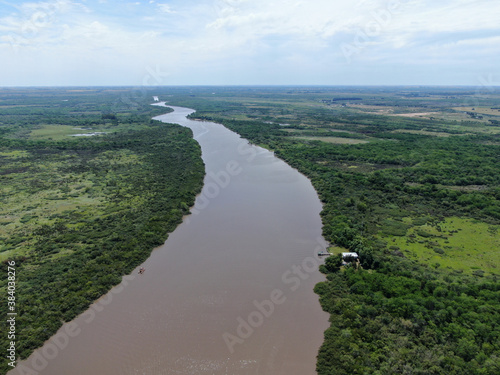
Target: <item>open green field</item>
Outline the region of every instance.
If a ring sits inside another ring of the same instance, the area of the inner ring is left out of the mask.
[[[489,224],[472,219],[451,217],[435,224],[415,225],[411,218],[404,218],[403,223],[409,226],[404,236],[385,238],[390,245],[391,249],[402,251],[405,255],[422,263],[455,271],[481,275],[486,274],[500,275],[500,226]]]
[[[72,126],[60,125],[41,125],[40,128],[34,130],[30,132],[29,137],[32,139],[37,139],[60,140],[67,138],[65,137],[86,134],[90,135],[96,132],[105,133],[101,128],[96,129],[84,128],[76,128]]]
[[[500,373],[500,233],[500,114],[494,110],[500,102],[500,90],[494,88],[486,95],[477,95],[475,88],[439,87],[319,87],[200,88],[188,91],[182,88],[164,88],[171,104],[197,109],[192,118],[217,121],[254,143],[265,147],[310,178],[323,204],[323,235],[332,245],[333,254],[321,268],[328,280],[315,286],[324,310],[330,313],[331,326],[325,333],[325,339],[318,356],[317,370],[320,375],[368,374],[495,375]],[[343,250],[354,251],[359,254],[362,267],[342,267],[337,254]]]
[[[393,131],[395,132],[393,133],[403,133],[412,134],[423,135],[439,137],[449,137],[453,135],[454,134],[443,132],[433,132],[425,130],[418,130],[402,129],[398,129]]]
[[[109,186],[116,186],[119,177],[117,171],[122,170],[133,169],[141,163],[139,156],[130,150],[104,151],[91,162],[109,166],[114,171],[102,177],[97,174],[86,171],[78,172],[78,168],[72,169],[68,167],[75,164],[76,155],[61,154],[50,157],[25,158],[22,162],[19,158],[2,161],[10,167],[2,181],[2,218],[0,218],[0,237],[8,239],[0,245],[0,261],[15,257],[28,255],[37,249],[30,233],[35,233],[43,226],[53,226],[63,218],[77,215],[81,217],[100,217],[106,214],[106,205],[110,191]],[[80,225],[84,225],[84,221],[77,221],[66,224],[70,228],[77,229]]]
[[[316,137],[310,136],[312,137],[295,137],[295,139],[304,140],[318,141],[335,144],[363,144],[368,143],[368,141],[360,139],[345,138],[333,137]]]
[[[317,370],[320,375],[374,374],[493,375],[500,374],[500,111],[500,89],[494,88],[478,96],[474,87],[234,87],[154,87],[154,94],[174,105],[195,108],[194,119],[218,121],[252,142],[270,150],[310,179],[322,202],[323,235],[335,253],[345,250],[358,252],[362,268],[338,267],[334,256],[321,267],[327,279],[315,287],[324,310],[332,314],[318,358]],[[150,118],[159,112],[144,103],[127,97],[127,88],[74,88],[70,89],[0,89],[0,235],[1,239],[0,260],[15,257],[22,269],[23,285],[29,292],[23,313],[24,335],[32,339],[21,351],[25,356],[60,326],[105,292],[148,254],[152,246],[163,241],[192,203],[203,177],[199,151],[186,130],[156,126]],[[76,127],[109,133],[98,137],[71,137]],[[59,290],[78,290],[84,284],[86,289],[60,297]],[[146,184],[152,178],[165,184]],[[145,185],[154,189],[144,194]],[[64,311],[52,307],[65,306]]]
[[[18,344],[16,348],[19,356],[25,358],[53,334],[63,323],[73,319],[147,258],[154,247],[164,243],[169,234],[189,211],[203,183],[204,169],[199,146],[192,138],[192,131],[183,127],[155,122],[151,117],[169,110],[151,107],[149,97],[135,103],[122,99],[128,89],[0,89],[0,266],[7,275],[7,261],[15,262],[18,292],[16,296]],[[98,136],[76,137],[71,135],[99,131],[107,133]],[[7,373],[7,362],[1,361],[0,374]],[[0,288],[6,291],[7,277],[0,279]],[[1,303],[0,313],[6,317],[7,303]],[[1,340],[0,346],[6,352],[7,340]]]

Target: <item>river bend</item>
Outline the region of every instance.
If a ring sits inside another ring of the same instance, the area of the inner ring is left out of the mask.
[[[266,150],[252,145],[220,124],[190,120],[185,117],[194,110],[173,106],[174,112],[154,118],[167,123],[176,123],[190,128],[201,147],[207,174],[203,191],[198,197],[190,215],[170,236],[164,245],[154,250],[143,266],[147,270],[141,276],[135,271],[72,322],[65,324],[52,339],[21,364],[43,375],[106,375],[159,374],[302,375],[315,374],[316,355],[323,340],[323,332],[328,326],[328,315],[322,311],[313,289],[315,284],[323,279],[317,268],[319,262],[315,255],[326,247],[321,237],[320,200],[308,179]],[[8,375],[21,375],[19,368],[12,371]]]

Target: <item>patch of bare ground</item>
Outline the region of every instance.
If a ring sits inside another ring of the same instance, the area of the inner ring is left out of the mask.
[[[398,114],[394,113],[393,114],[389,114],[389,116],[396,116],[412,118],[417,117],[425,118],[429,118],[440,113],[436,112],[419,112],[417,113],[402,113]]]
[[[384,115],[391,114],[395,111],[393,107],[384,107],[371,105],[355,104],[349,104],[348,107],[351,108],[357,109],[365,113],[372,114],[377,114]]]

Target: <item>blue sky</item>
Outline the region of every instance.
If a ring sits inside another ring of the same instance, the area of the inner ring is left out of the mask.
[[[196,0],[147,0],[127,1],[105,0],[68,0],[22,1],[0,0],[0,86],[133,85],[327,85],[479,85],[486,81],[493,85],[500,85],[500,2],[496,0]]]

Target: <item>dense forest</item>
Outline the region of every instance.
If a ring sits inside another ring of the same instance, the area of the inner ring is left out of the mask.
[[[394,89],[383,97],[372,89],[360,90],[354,95],[343,95],[335,89],[311,89],[311,93],[300,89],[283,88],[273,96],[264,90],[221,92],[218,97],[180,95],[172,101],[198,109],[192,117],[220,122],[256,144],[266,147],[310,178],[324,205],[322,213],[324,237],[333,245],[331,255],[322,268],[328,280],[315,286],[324,310],[331,314],[331,327],[325,332],[325,341],[318,355],[317,372],[322,375],[347,374],[499,374],[500,369],[500,244],[498,232],[500,221],[500,130],[492,127],[492,121],[472,122],[461,111],[450,108],[463,102],[462,96],[474,95],[464,90],[447,92],[431,89],[430,94],[421,89],[418,95],[406,95]],[[361,267],[352,264],[342,265],[340,251],[356,251],[360,255]],[[335,95],[343,102],[356,95],[356,107],[342,104],[330,109],[332,101],[321,98]],[[404,116],[361,112],[376,105]],[[422,118],[406,117],[410,111],[423,114]],[[494,103],[495,98],[482,99],[486,107]],[[366,107],[358,108],[359,97],[365,98]],[[432,118],[426,113],[432,110]]]
[[[169,103],[196,109],[193,119],[217,121],[251,141],[268,149],[310,178],[323,204],[323,233],[332,254],[321,268],[327,279],[315,287],[324,310],[331,314],[330,325],[318,355],[317,370],[319,375],[368,374],[468,374],[495,375],[500,373],[500,130],[499,92],[493,88],[486,93],[470,88],[360,87],[168,87],[155,89],[155,96],[168,97]],[[188,129],[154,122],[151,117],[166,109],[149,108],[146,96],[128,95],[124,89],[60,90],[54,92],[1,90],[0,94],[1,260],[14,259],[19,268],[20,332],[23,338],[20,350],[23,358],[50,336],[64,321],[70,320],[146,258],[154,246],[159,245],[187,212],[202,184],[203,168],[199,148]],[[359,253],[360,263],[343,264],[340,253],[347,250]],[[101,134],[93,137],[69,137],[77,132],[95,132]]]
[[[17,98],[11,98],[20,93],[9,91],[3,94],[0,104],[0,175],[1,193],[0,252],[3,274],[7,276],[7,261],[15,261],[17,281],[17,354],[24,359],[53,334],[65,322],[73,319],[147,258],[154,247],[161,245],[188,212],[202,186],[204,171],[200,148],[189,129],[151,120],[152,116],[169,110],[151,107],[147,101],[131,107],[122,102],[116,94],[94,91],[86,95],[54,90],[54,92],[28,92]],[[99,131],[100,135],[71,137],[66,134],[70,130],[74,133]],[[6,317],[6,296],[2,293],[0,313]],[[6,361],[2,361],[1,374],[8,370]],[[7,280],[3,277],[0,286],[5,291]],[[2,340],[2,351],[6,352],[6,340]],[[2,322],[2,331],[6,332],[6,322]],[[112,103],[116,103],[114,112],[110,112]],[[61,96],[69,100],[62,103]]]

